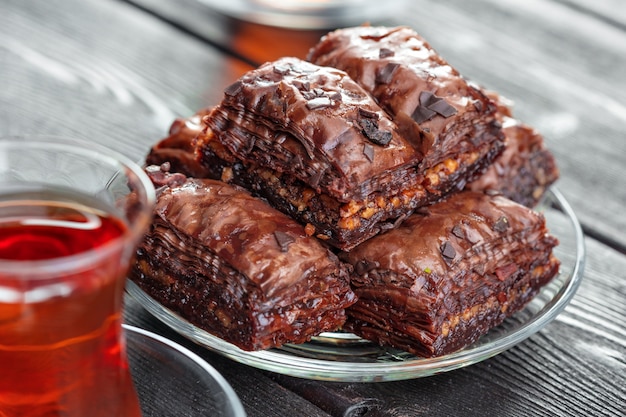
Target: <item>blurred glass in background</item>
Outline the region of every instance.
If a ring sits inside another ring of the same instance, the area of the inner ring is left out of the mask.
[[[400,12],[408,0],[199,0],[200,2],[225,15],[242,20],[272,26],[296,29],[328,29],[346,26],[378,22]]]

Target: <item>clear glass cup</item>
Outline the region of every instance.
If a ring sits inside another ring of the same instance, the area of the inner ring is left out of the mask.
[[[1,138],[0,146],[0,416],[140,416],[140,408],[129,370],[122,321],[122,310],[125,278],[137,244],[151,220],[155,197],[153,185],[141,168],[125,157],[96,144],[60,138]]]

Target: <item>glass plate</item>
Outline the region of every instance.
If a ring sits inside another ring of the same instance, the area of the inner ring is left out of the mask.
[[[141,405],[143,417],[164,417],[174,415],[183,415],[187,417],[213,416],[218,417],[245,417],[246,413],[239,399],[233,389],[218,371],[197,355],[180,345],[154,333],[132,326],[124,325],[129,365]]]
[[[545,214],[550,232],[559,239],[560,244],[554,251],[562,263],[560,272],[525,308],[494,328],[469,347],[451,354],[434,358],[420,358],[398,350],[381,347],[349,333],[326,332],[307,343],[263,351],[247,352],[198,328],[152,299],[130,280],[126,290],[152,314],[174,330],[197,343],[236,361],[258,368],[292,376],[319,380],[353,382],[367,382],[399,380],[416,378],[461,368],[484,360],[500,353],[519,343],[538,331],[554,319],[567,305],[575,293],[582,279],[585,256],[584,237],[579,223],[569,204],[558,190],[552,189],[546,193],[546,197],[537,209]]]

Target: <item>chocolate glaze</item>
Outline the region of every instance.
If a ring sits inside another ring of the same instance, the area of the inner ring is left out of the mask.
[[[195,151],[196,147],[196,138],[202,131],[201,118],[211,111],[211,108],[206,108],[187,118],[177,118],[171,125],[168,136],[159,141],[151,148],[149,153],[146,158],[146,165],[160,165],[164,163],[169,163],[169,171],[182,173],[188,176],[201,178],[210,176],[210,171],[199,162]]]
[[[403,170],[403,182],[417,178],[414,168],[419,161],[416,153],[408,142],[398,135],[396,126],[368,94],[342,71],[332,68],[319,66],[294,58],[287,57],[266,64],[248,73],[225,90],[224,99],[212,114],[205,118],[205,123],[232,154],[245,163],[258,164],[296,177],[318,192],[322,192],[343,201],[361,198],[377,189],[394,187],[395,183],[389,172]]]
[[[552,248],[559,242],[547,232],[543,215],[502,197],[467,191],[452,196],[407,219],[395,229],[366,241],[342,257],[355,266],[352,285],[359,299],[348,311],[349,318],[346,327],[367,338],[372,338],[382,344],[390,344],[424,356],[440,355],[470,344],[492,327],[498,324],[507,316],[523,307],[537,290],[556,274],[559,263],[552,255]]]
[[[404,136],[411,141],[422,157],[421,169],[426,169],[444,160],[447,155],[454,154],[463,148],[472,148],[465,142],[474,141],[493,142],[495,147],[503,140],[495,116],[495,105],[479,88],[466,80],[421,37],[411,29],[404,27],[379,27],[361,26],[337,30],[326,35],[308,54],[308,59],[319,65],[327,65],[344,70],[360,85],[373,96],[380,105],[390,114]]]

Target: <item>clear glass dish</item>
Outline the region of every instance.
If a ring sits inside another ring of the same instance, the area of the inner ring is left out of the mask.
[[[124,325],[130,369],[139,396],[143,417],[162,417],[174,415],[192,417],[210,416],[221,417],[245,417],[246,413],[237,395],[225,379],[215,369],[194,353],[170,340],[140,328]]]
[[[131,281],[127,282],[127,291],[154,316],[176,331],[197,343],[236,361],[258,368],[292,376],[319,380],[353,382],[370,382],[399,380],[417,378],[465,367],[496,355],[523,341],[551,322],[569,303],[582,280],[585,257],[584,236],[579,223],[568,202],[558,190],[551,189],[538,209],[546,215],[549,230],[561,241],[555,252],[562,263],[560,273],[522,310],[489,332],[472,345],[454,353],[434,358],[420,358],[398,350],[381,347],[349,333],[324,333],[307,343],[263,351],[247,352],[200,329],[183,319],[151,298]]]

